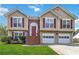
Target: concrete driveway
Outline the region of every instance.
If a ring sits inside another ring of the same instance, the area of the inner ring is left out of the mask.
[[[79,43],[78,45],[74,44],[76,45],[49,45],[50,49],[51,48],[61,55],[79,55]]]

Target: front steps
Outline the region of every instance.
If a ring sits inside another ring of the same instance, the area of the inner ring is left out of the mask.
[[[27,44],[32,44],[33,45],[40,44],[40,37],[38,36],[29,36],[27,40]]]

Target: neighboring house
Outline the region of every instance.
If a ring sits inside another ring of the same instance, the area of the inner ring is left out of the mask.
[[[60,6],[56,6],[56,7],[52,9],[47,11],[44,13],[39,17],[30,17],[26,15],[21,11],[17,9],[14,10],[6,14],[8,22],[8,36],[11,36],[15,38],[19,38],[17,37],[21,35],[28,37],[27,39],[26,37],[26,44],[67,44],[72,43],[73,32],[75,31],[75,21],[77,18],[76,16],[72,14],[68,11],[62,7]]]
[[[78,39],[79,41],[79,33],[77,33],[74,37],[73,35],[73,39]]]
[[[73,40],[75,43],[79,43],[79,33],[77,33],[74,37],[73,35]]]

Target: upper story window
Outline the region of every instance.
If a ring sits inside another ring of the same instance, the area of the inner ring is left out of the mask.
[[[13,27],[22,27],[22,17],[13,17]]]
[[[62,20],[62,27],[65,28],[71,28],[71,21],[66,19],[67,20]]]
[[[54,19],[52,18],[45,18],[45,28],[53,28],[54,26]]]

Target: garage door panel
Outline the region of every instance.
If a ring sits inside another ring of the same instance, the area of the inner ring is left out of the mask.
[[[55,43],[55,35],[50,33],[44,33],[42,39],[42,43]]]
[[[59,39],[59,43],[70,43],[70,40],[68,39]]]
[[[44,39],[43,38],[42,43],[54,43],[54,39]]]
[[[58,43],[70,43],[70,34],[59,34]]]
[[[54,34],[50,33],[43,33],[43,36],[54,36]]]

